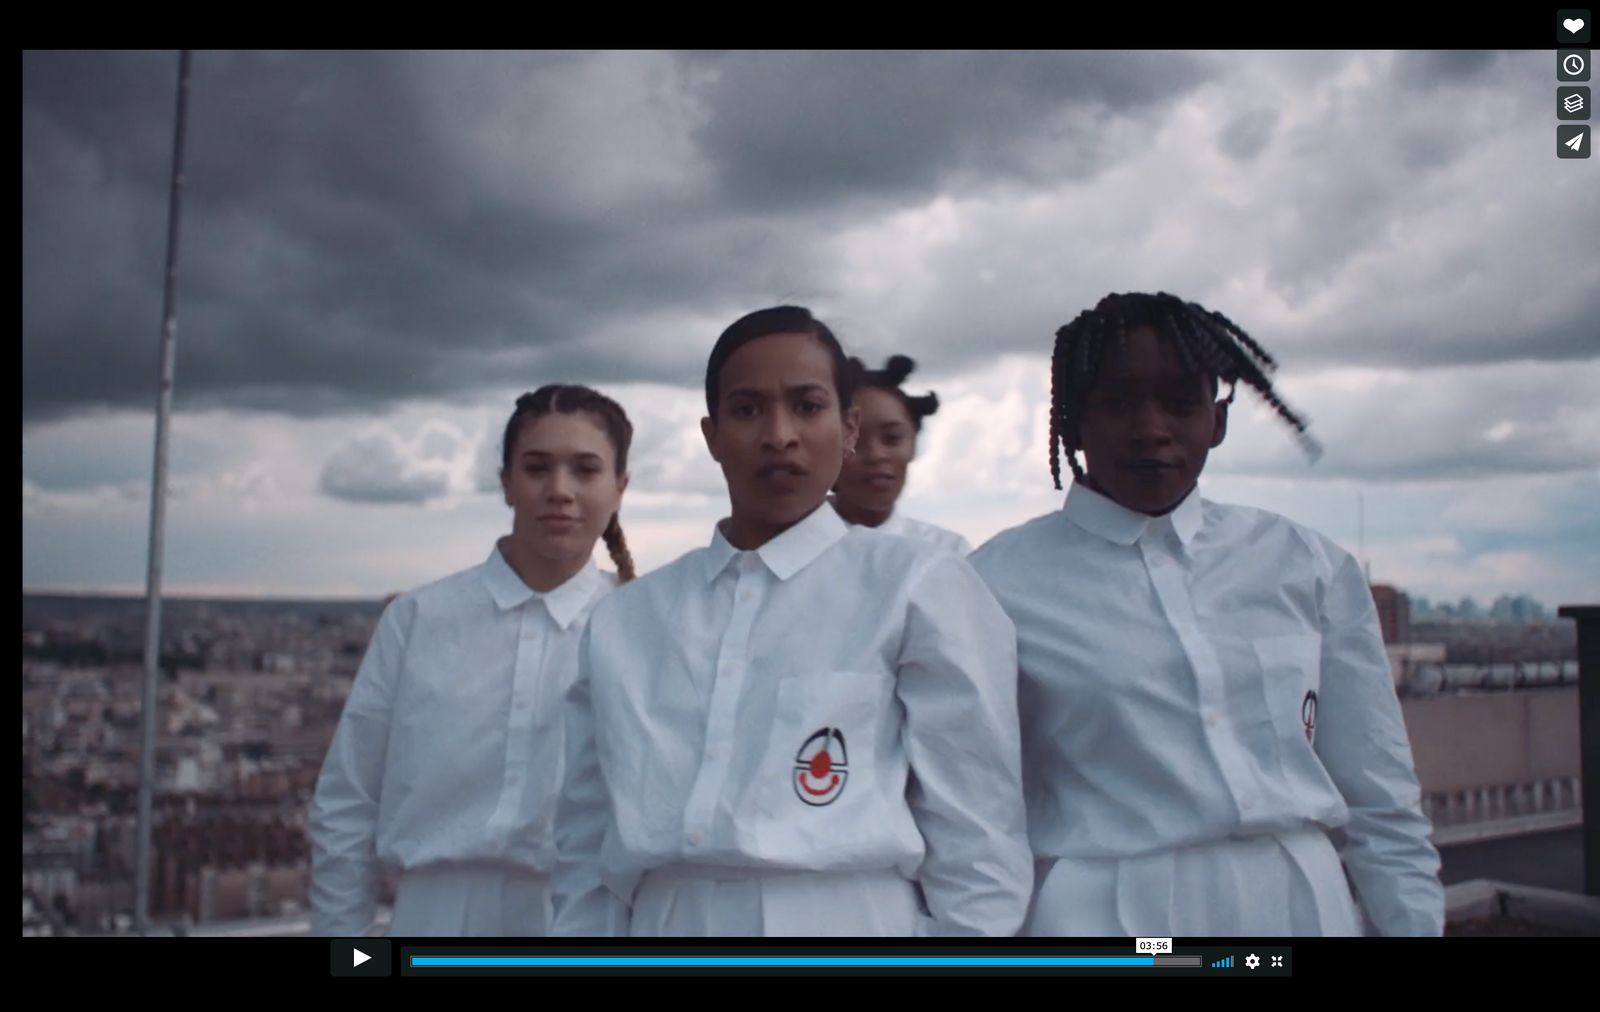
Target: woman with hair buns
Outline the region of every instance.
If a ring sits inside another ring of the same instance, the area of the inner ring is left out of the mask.
[[[560,701],[577,673],[577,647],[594,605],[618,583],[633,579],[633,565],[618,519],[633,429],[616,402],[584,386],[552,384],[520,397],[505,428],[501,482],[513,525],[481,564],[396,598],[387,605],[355,681],[318,782],[311,808],[313,933],[336,936],[363,936],[372,926],[380,871],[399,873],[390,934],[406,936],[541,936],[548,931],[555,850],[552,821],[562,773],[565,746]],[[618,571],[615,576],[597,569],[591,559],[595,542],[603,538]]]
[[[906,355],[892,355],[882,370],[868,370],[858,358],[849,359],[858,384],[852,404],[860,411],[860,433],[854,454],[846,458],[829,502],[846,522],[923,541],[967,555],[973,548],[960,534],[905,516],[894,508],[905,486],[909,464],[915,456],[923,419],[937,412],[939,401],[932,391],[920,397],[909,396],[901,386],[916,364]]]

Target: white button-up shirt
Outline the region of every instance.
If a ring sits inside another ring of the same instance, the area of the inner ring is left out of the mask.
[[[826,505],[755,551],[737,551],[717,531],[710,544],[612,593],[596,610],[587,630],[568,741],[593,744],[572,756],[560,822],[562,863],[555,880],[556,934],[625,934],[624,914],[610,898],[628,902],[642,876],[652,869],[688,864],[777,872],[893,870],[920,881],[931,918],[922,927],[932,933],[1013,935],[1025,915],[1033,873],[1024,824],[1015,689],[1015,637],[1010,622],[965,559],[927,545],[847,525]]]
[[[576,677],[578,645],[587,614],[616,581],[590,564],[561,586],[541,595],[526,586],[495,548],[485,563],[399,597],[385,609],[352,688],[320,776],[311,808],[313,932],[320,935],[360,936],[372,922],[380,864],[402,872],[442,862],[489,862],[534,872],[551,872],[556,857],[552,824],[563,764],[562,698]]]
[[[1443,894],[1411,754],[1368,586],[1353,556],[1318,533],[1264,510],[1209,502],[1193,492],[1173,513],[1157,518],[1130,511],[1082,484],[1072,485],[1064,509],[999,534],[970,557],[1018,628],[1029,831],[1034,851],[1043,858],[1125,858],[1247,835],[1344,828],[1346,839],[1341,855],[1369,917],[1383,934],[1437,934],[1442,930]]]
[[[953,551],[963,556],[969,555],[972,551],[972,546],[962,535],[930,523],[912,518],[897,510],[874,529],[880,532],[911,538]],[[829,503],[835,503],[836,497],[830,494]]]
[[[911,538],[929,543],[964,556],[971,554],[972,546],[962,535],[923,521],[908,517],[898,511],[876,529],[882,532]]]

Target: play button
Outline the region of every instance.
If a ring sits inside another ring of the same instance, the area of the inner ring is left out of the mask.
[[[392,946],[391,939],[365,937],[332,940],[331,973],[335,976],[391,976],[391,966]]]

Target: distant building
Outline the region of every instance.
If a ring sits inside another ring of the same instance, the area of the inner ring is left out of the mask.
[[[1409,643],[1386,643],[1386,651],[1390,663],[1392,679],[1397,691],[1411,691],[1419,668],[1428,665],[1439,666],[1447,660],[1447,646],[1442,643]]]
[[[1388,645],[1403,644],[1410,640],[1410,612],[1409,601],[1406,595],[1393,586],[1382,584],[1374,584],[1371,589],[1378,614],[1384,643]]]
[[[1528,622],[1546,618],[1545,610],[1539,602],[1524,595],[1500,595],[1491,607],[1489,614],[1491,618],[1507,621]]]

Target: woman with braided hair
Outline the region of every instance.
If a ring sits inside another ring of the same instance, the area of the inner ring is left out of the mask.
[[[1059,489],[1062,453],[1074,478],[1063,509],[997,535],[970,558],[1017,626],[1025,783],[1037,881],[1027,931],[1035,935],[1196,936],[1360,934],[1362,917],[1384,935],[1439,935],[1444,892],[1370,591],[1355,558],[1326,537],[1279,515],[1202,498],[1196,486],[1209,453],[1222,444],[1237,383],[1254,389],[1315,455],[1306,422],[1272,388],[1272,356],[1228,317],[1163,293],[1110,295],[1058,331],[1052,363],[1050,471]]]
[[[505,427],[500,477],[513,525],[482,564],[393,599],[386,607],[355,681],[322,771],[311,808],[313,931],[319,935],[359,936],[372,925],[380,869],[399,872],[391,934],[419,936],[539,936],[549,929],[555,848],[553,822],[566,749],[561,700],[577,674],[578,646],[592,609],[618,582],[633,579],[633,565],[618,518],[633,429],[620,405],[585,386],[552,384],[520,397]],[[603,539],[619,573],[603,573],[590,561],[597,539]]]
[[[940,402],[933,392],[913,398],[901,386],[915,367],[912,358],[893,354],[882,370],[870,370],[856,357],[849,360],[858,381],[853,404],[861,413],[860,431],[854,454],[847,455],[829,502],[846,522],[920,540],[967,555],[972,547],[961,535],[899,513],[894,508],[905,486],[908,466],[915,455],[923,420],[937,411]]]

